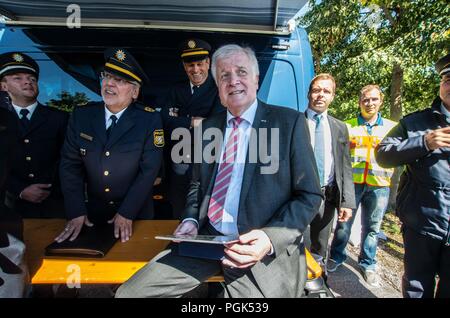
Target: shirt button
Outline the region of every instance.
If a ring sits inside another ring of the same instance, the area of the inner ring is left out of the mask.
[[[105,188],[105,192],[110,192],[110,188]]]
[[[28,144],[30,141],[29,139],[24,139],[24,143]]]
[[[108,151],[106,151],[105,156],[108,156],[106,157],[110,156],[110,152]]]
[[[104,171],[104,175],[107,176],[109,175],[109,171]]]
[[[31,173],[27,176],[30,178],[34,178],[34,174]]]
[[[31,161],[31,157],[29,156],[28,155],[25,159],[27,160],[25,161]]]

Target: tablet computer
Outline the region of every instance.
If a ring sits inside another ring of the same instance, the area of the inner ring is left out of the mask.
[[[203,235],[160,235],[155,237],[155,239],[167,240],[185,242],[207,243],[208,244],[224,244],[236,242],[239,240],[238,236],[232,236],[234,235],[229,236]]]

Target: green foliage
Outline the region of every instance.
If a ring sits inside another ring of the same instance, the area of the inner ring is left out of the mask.
[[[48,102],[48,106],[54,107],[68,112],[71,112],[75,106],[83,105],[87,103],[89,100],[85,93],[81,93],[77,92],[73,95],[66,91],[62,91],[62,93],[58,95],[59,99],[58,100],[52,99]]]
[[[448,52],[450,31],[449,6],[446,0],[415,0],[411,1],[389,0],[310,0],[311,10],[299,20],[299,24],[307,29],[312,46],[316,73],[329,72],[336,78],[338,88],[330,112],[342,119],[353,118],[358,111],[358,95],[360,88],[368,84],[379,84],[385,94],[383,114],[389,117],[391,88],[393,65],[398,63],[403,71],[402,105],[404,114],[428,107],[438,93],[439,79],[434,70],[434,62]]]

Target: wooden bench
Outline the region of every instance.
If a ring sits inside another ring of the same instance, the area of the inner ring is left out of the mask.
[[[171,234],[179,222],[175,220],[140,220],[134,222],[133,235],[129,241],[124,243],[117,242],[104,258],[73,258],[44,256],[44,250],[64,228],[66,220],[58,219],[24,219],[24,237],[27,248],[26,256],[32,284],[65,284],[72,281],[74,269],[80,268],[79,276],[81,284],[120,284],[124,282],[167,246],[168,241],[154,239],[155,235]],[[223,282],[223,276],[219,275],[210,278],[207,282]]]
[[[65,284],[72,281],[74,269],[79,269],[80,284],[120,284],[124,282],[167,246],[168,241],[154,239],[155,235],[171,234],[178,224],[177,220],[140,220],[134,222],[133,235],[129,241],[124,243],[117,242],[104,258],[76,258],[45,256],[44,250],[63,229],[66,221],[61,219],[24,219],[24,237],[27,248],[27,260],[32,284]],[[322,269],[306,249],[306,257],[308,272],[308,279],[312,280],[322,275]],[[223,282],[224,278],[221,274],[210,278],[207,282]]]

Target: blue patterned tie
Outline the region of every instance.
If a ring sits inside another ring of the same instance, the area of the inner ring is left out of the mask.
[[[324,142],[324,126],[322,120],[322,115],[317,114],[313,116],[316,122],[315,133],[314,155],[319,174],[319,178],[321,187],[323,187],[325,183],[324,178],[324,159],[325,155]]]

